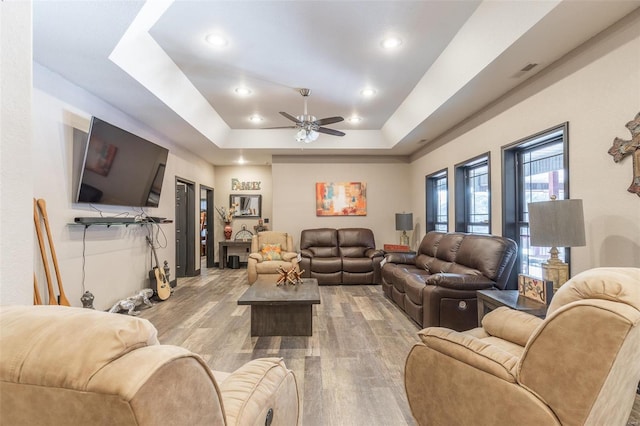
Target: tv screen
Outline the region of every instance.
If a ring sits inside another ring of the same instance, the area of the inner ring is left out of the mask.
[[[136,207],[158,207],[168,153],[167,149],[97,118],[92,116],[80,179],[77,202]]]

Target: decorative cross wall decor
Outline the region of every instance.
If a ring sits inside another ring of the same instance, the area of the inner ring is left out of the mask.
[[[633,172],[633,179],[631,185],[627,190],[640,196],[640,113],[638,113],[633,120],[629,122],[625,125],[631,133],[631,140],[626,140],[616,137],[611,148],[607,152],[613,156],[614,162],[619,163],[626,155],[631,155],[633,160],[632,164]]]

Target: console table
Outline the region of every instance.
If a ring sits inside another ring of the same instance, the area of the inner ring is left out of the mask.
[[[224,269],[227,265],[227,254],[230,247],[233,249],[238,248],[244,249],[249,252],[251,245],[251,241],[224,240],[219,242],[219,268]]]

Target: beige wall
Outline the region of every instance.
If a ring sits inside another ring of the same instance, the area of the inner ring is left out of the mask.
[[[599,266],[640,266],[640,197],[626,191],[632,179],[631,157],[616,165],[607,152],[615,137],[630,139],[630,132],[623,126],[640,111],[640,13],[636,12],[538,76],[531,82],[508,96],[432,147],[428,153],[411,164],[411,181],[414,211],[424,212],[424,176],[446,167],[449,171],[450,203],[453,207],[453,165],[488,151],[491,153],[491,198],[492,232],[498,234],[502,233],[501,162],[501,147],[564,122],[569,122],[570,198],[583,199],[586,228],[587,247],[572,248],[572,273]],[[450,209],[449,222],[452,230],[454,221],[454,210]],[[421,226],[425,225],[424,213],[420,216]]]
[[[0,127],[0,244],[0,304],[29,303],[33,302],[33,229],[31,188],[33,184],[32,171],[30,166],[32,146],[31,141],[31,43],[31,2],[0,2],[0,102],[1,106]]]
[[[215,190],[215,205],[229,207],[229,194],[262,194],[262,218],[269,218],[268,229],[292,234],[296,248],[299,247],[300,232],[304,229],[322,227],[366,227],[374,230],[377,246],[381,249],[384,243],[398,243],[399,235],[395,230],[395,212],[409,211],[410,201],[410,190],[408,184],[409,168],[407,163],[396,159],[377,159],[373,160],[369,157],[356,157],[352,160],[348,161],[343,158],[326,158],[322,160],[289,157],[283,158],[275,157],[273,166],[217,166],[215,173],[217,186]],[[348,181],[366,181],[368,209],[367,216],[361,217],[317,217],[315,211],[315,183],[327,181],[337,182]],[[261,181],[261,191],[234,191],[230,188],[233,177],[242,181]],[[244,224],[252,232],[256,232],[253,228],[257,223],[257,219],[235,219],[233,223],[233,233],[238,232]],[[218,252],[217,242],[225,238],[222,234],[223,222],[216,216],[214,237],[216,244],[216,257]],[[246,260],[246,253],[229,251],[229,254],[241,254],[241,260]]]
[[[271,229],[291,233],[294,238],[294,244],[299,247],[300,232],[304,229],[327,227],[334,228],[357,227],[373,229],[377,247],[382,248],[385,243],[399,244],[399,235],[395,230],[395,213],[411,210],[411,193],[409,182],[409,169],[408,164],[391,159],[375,159],[354,157],[353,163],[345,159],[326,159],[322,162],[298,160],[291,158],[280,161],[275,157],[273,167],[273,225]],[[367,216],[351,216],[317,217],[315,210],[315,182],[349,182],[352,181],[367,182]]]

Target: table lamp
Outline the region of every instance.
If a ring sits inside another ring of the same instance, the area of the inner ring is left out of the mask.
[[[558,258],[558,247],[570,247],[585,246],[585,233],[582,200],[575,199],[561,200],[556,200],[553,195],[551,201],[528,203],[529,214],[530,246],[551,247],[549,261],[542,263],[543,279],[554,281],[554,292],[569,279],[569,265]]]
[[[400,244],[408,246],[409,244],[409,237],[406,232],[413,229],[413,217],[412,213],[395,213],[395,227],[397,231],[404,231],[400,237]]]

